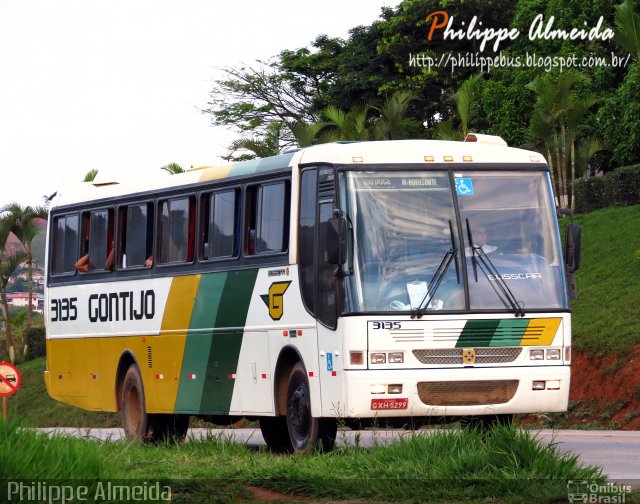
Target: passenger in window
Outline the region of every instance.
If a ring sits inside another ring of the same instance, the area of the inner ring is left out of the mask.
[[[145,267],[149,267],[153,266],[153,255],[150,255],[145,261]]]
[[[111,243],[107,257],[105,263],[105,270],[113,270],[114,258],[115,251],[114,246],[114,242],[112,239]]]
[[[95,266],[91,263],[88,252],[87,254],[83,255],[74,265],[75,269],[81,272],[87,272],[90,270],[95,269]]]

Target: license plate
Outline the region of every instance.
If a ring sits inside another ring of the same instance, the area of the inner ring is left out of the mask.
[[[408,409],[408,398],[394,398],[392,399],[371,399],[371,410],[393,410]]]

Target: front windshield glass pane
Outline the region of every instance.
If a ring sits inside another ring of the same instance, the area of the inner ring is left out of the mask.
[[[353,269],[345,278],[345,312],[405,311],[419,308],[430,285],[435,286],[434,278],[440,277],[440,284],[426,310],[445,309],[455,310],[464,309],[464,295],[462,278],[458,276],[460,265],[460,254],[453,254],[454,245],[459,249],[451,184],[447,172],[348,172],[342,175],[342,206],[352,230],[354,257],[348,262]],[[443,274],[435,275],[439,267]]]
[[[464,240],[471,309],[505,309],[509,303],[499,284],[506,285],[518,303],[525,309],[558,308],[566,307],[563,266],[559,249],[548,176],[544,173],[491,171],[487,172],[467,172],[456,174],[456,190],[464,232]],[[470,245],[469,233],[475,246]]]

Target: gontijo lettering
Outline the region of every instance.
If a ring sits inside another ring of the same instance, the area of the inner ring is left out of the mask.
[[[89,321],[94,322],[100,321],[103,322],[109,321],[132,320],[153,319],[155,312],[155,294],[153,290],[146,290],[135,294],[131,291],[105,294],[93,294],[89,297],[88,306]]]

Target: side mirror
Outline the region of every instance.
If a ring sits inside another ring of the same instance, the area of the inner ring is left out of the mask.
[[[339,266],[344,265],[347,259],[347,225],[345,217],[331,217],[328,222],[329,226],[327,236],[326,251],[327,249],[327,263]]]
[[[579,270],[580,262],[581,240],[581,227],[573,223],[569,223],[566,228],[565,251],[565,263],[568,273],[574,273]]]

